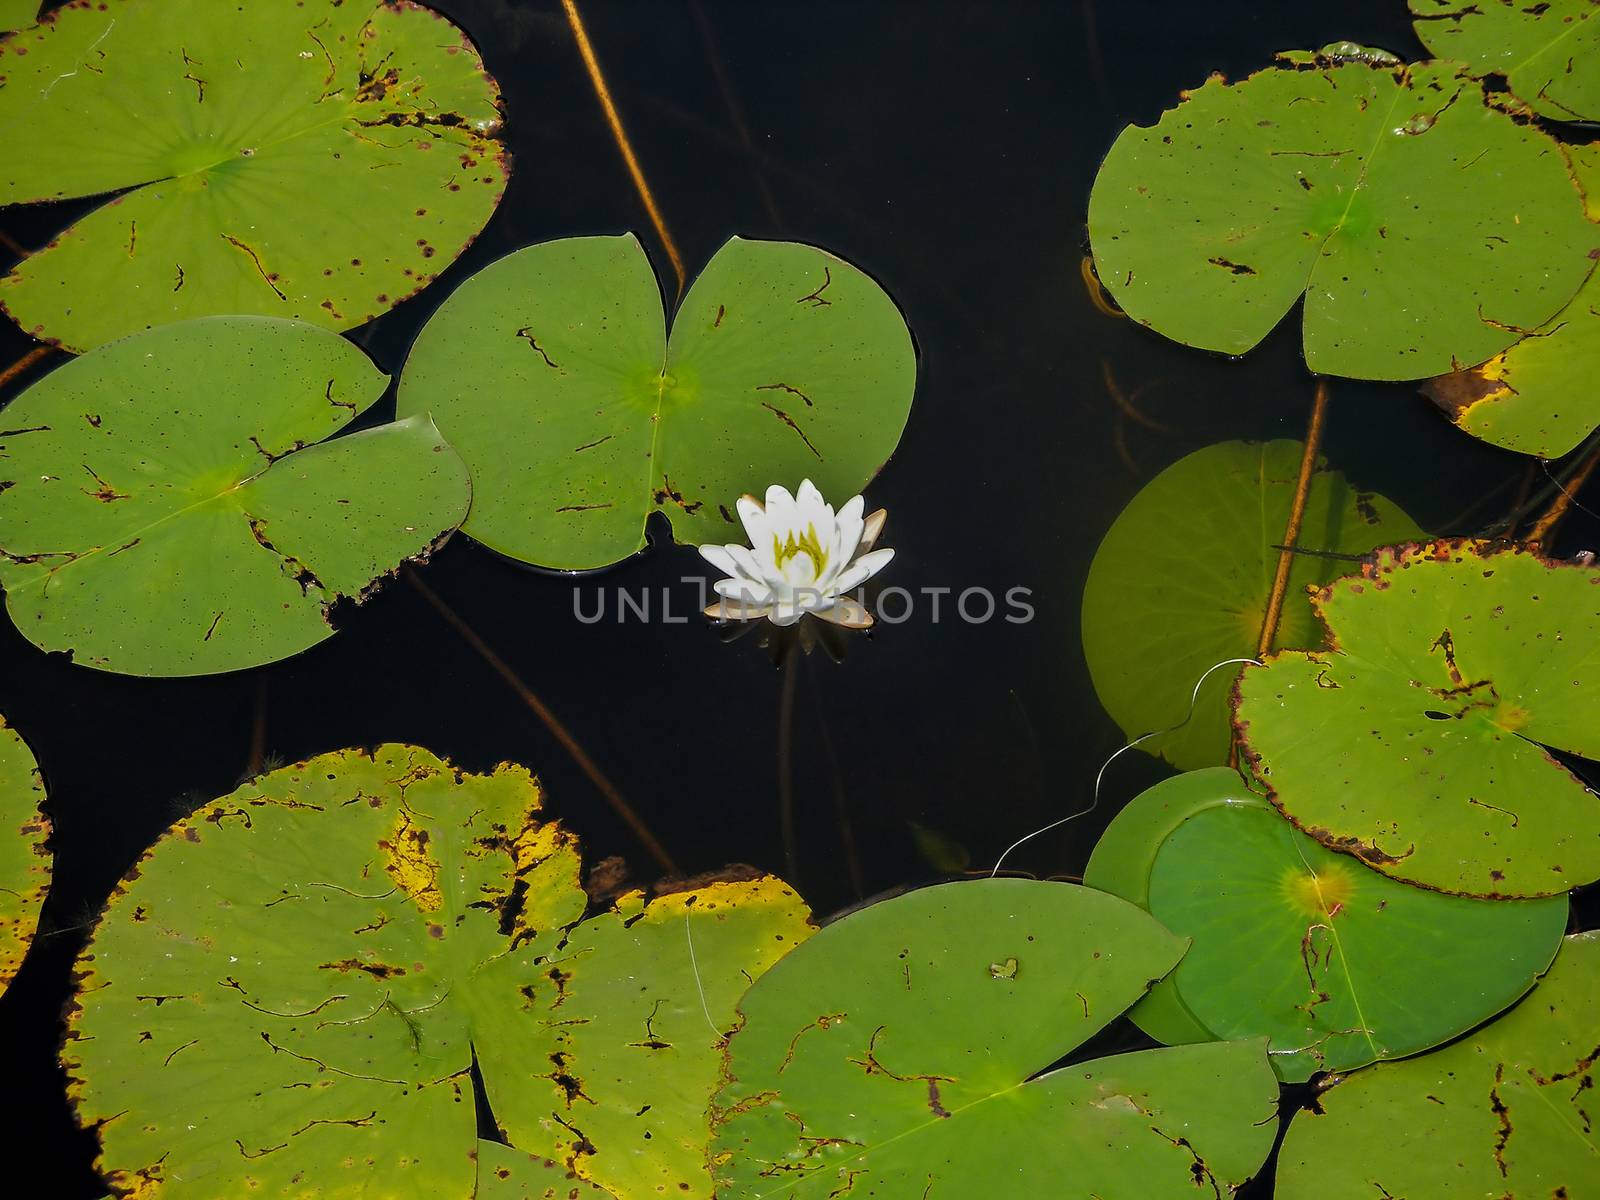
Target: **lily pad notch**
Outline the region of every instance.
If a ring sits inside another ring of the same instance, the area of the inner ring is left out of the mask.
[[[45,651],[69,651],[84,665],[119,673],[168,676],[210,674],[261,665],[302,651],[332,636],[335,605],[361,601],[405,562],[425,560],[465,520],[473,494],[465,466],[424,414],[333,439],[381,396],[388,380],[357,347],[327,330],[274,317],[205,317],[129,337],[62,365],[5,406],[0,504],[0,577],[8,610],[24,636]]]
[[[802,244],[732,239],[721,248],[688,290],[667,331],[661,287],[638,241],[630,236],[568,238],[523,248],[490,265],[456,290],[420,333],[404,368],[397,407],[402,415],[430,412],[470,466],[479,496],[464,532],[501,553],[543,567],[577,570],[607,566],[641,549],[649,515],[664,512],[678,542],[725,543],[738,531],[736,502],[777,482],[810,478],[826,496],[857,495],[889,458],[909,417],[917,358],[907,325],[889,295],[861,270],[820,249]]]
[[[1507,899],[1553,896],[1600,878],[1600,808],[1591,789],[1548,751],[1555,750],[1592,758],[1600,754],[1600,660],[1588,649],[1600,641],[1600,568],[1542,559],[1531,549],[1464,540],[1440,540],[1381,549],[1357,574],[1338,579],[1312,599],[1329,635],[1327,650],[1283,650],[1243,672],[1235,690],[1235,721],[1243,763],[1280,811],[1313,839],[1404,882],[1463,895]]]
[[[1280,55],[1279,64],[1232,84],[1215,75],[1149,128],[1130,126],[1118,137],[1095,179],[1088,221],[1099,278],[1130,317],[1179,342],[1235,356],[1253,348],[1303,297],[1306,366],[1320,374],[1383,380],[1416,380],[1482,362],[1555,314],[1576,292],[1591,268],[1600,233],[1587,219],[1559,143],[1488,94],[1459,64],[1433,61],[1401,66],[1390,57],[1331,49]]]

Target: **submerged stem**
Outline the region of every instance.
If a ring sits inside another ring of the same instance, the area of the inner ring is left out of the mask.
[[[32,366],[50,354],[56,348],[51,345],[37,345],[18,360],[0,372],[0,387],[4,387]]]
[[[686,281],[686,274],[682,258],[669,232],[626,132],[577,7],[576,0],[561,0],[582,59],[600,103],[608,125],[622,155],[628,171],[654,228],[666,251],[676,279],[678,295],[682,294]]]
[[[797,878],[797,859],[792,779],[793,712],[797,673],[794,661],[797,654],[792,652],[783,666],[784,677],[779,708],[778,753],[779,818],[784,855],[786,879],[793,885]]]
[[[1328,394],[1326,380],[1318,379],[1313,407],[1287,525],[1282,539],[1276,571],[1256,648],[1256,657],[1261,658],[1269,653],[1277,632],[1308,496],[1325,422]]]
[[[408,567],[404,572],[406,580],[516,693],[523,702],[542,722],[641,842],[662,870],[670,874],[680,874],[679,867],[641,818],[557,717],[514,671],[483,640],[479,634]]]
[[[1552,481],[1556,483],[1558,494],[1550,506],[1529,531],[1526,541],[1537,544],[1544,542],[1563,518],[1575,502],[1574,495],[1584,487],[1600,460],[1600,444],[1596,444],[1565,481],[1556,481],[1552,475]]]

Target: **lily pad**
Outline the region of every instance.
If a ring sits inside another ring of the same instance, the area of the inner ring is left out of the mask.
[[[573,1179],[563,1164],[521,1151],[497,1142],[480,1141],[477,1150],[477,1189],[472,1200],[611,1200],[611,1194],[587,1181]]]
[[[196,675],[253,666],[295,654],[331,636],[330,611],[341,599],[359,600],[405,560],[423,558],[464,520],[472,495],[465,467],[425,416],[315,444],[346,426],[383,394],[387,378],[350,342],[314,326],[262,317],[218,317],[167,326],[123,340],[59,367],[0,411],[0,577],[10,614],[25,637],[45,650],[73,651],[76,661],[100,669],[140,675]]]
[[[1590,0],[1408,0],[1418,38],[1434,56],[1467,62],[1475,73],[1503,76],[1516,97],[1546,117],[1564,121],[1600,121],[1600,7]]]
[[[0,280],[0,301],[25,330],[78,351],[160,324],[211,314],[252,313],[304,320],[338,330],[359,326],[419,290],[469,244],[494,212],[509,171],[499,140],[498,92],[466,35],[437,14],[415,4],[336,0],[219,5],[212,0],[77,0],[0,44],[0,139],[10,150],[0,168],[0,205],[116,194]]]
[[[1194,691],[1211,666],[1255,654],[1285,529],[1303,448],[1299,442],[1280,440],[1264,444],[1229,442],[1206,447],[1168,467],[1137,494],[1108,531],[1091,565],[1083,599],[1082,638],[1092,680],[1103,705],[1130,739],[1183,722],[1194,696],[1193,716],[1181,727],[1139,744],[1183,769],[1225,763],[1230,743],[1228,696],[1237,668],[1216,670]],[[1422,535],[1408,516],[1384,497],[1355,488],[1343,475],[1320,464],[1312,479],[1299,545],[1340,554],[1364,554],[1379,545]],[[1312,646],[1321,640],[1305,589],[1328,582],[1348,566],[1338,560],[1302,555],[1295,558],[1275,646]]]
[[[718,1087],[724,1039],[737,1025],[735,1006],[752,981],[812,932],[805,905],[779,880],[764,878],[749,882],[712,884],[647,901],[638,891],[621,897],[612,910],[583,922],[535,960],[537,974],[513,980],[524,1004],[486,1017],[485,1034],[498,1062],[518,1069],[488,1074],[488,1095],[497,1120],[515,1145],[564,1162],[625,1200],[667,1196],[710,1198],[713,1185],[706,1166],[707,1103]],[[513,959],[506,969],[523,971]]]
[[[1302,1082],[1318,1071],[1342,1071],[1432,1048],[1472,1027],[1516,1001],[1551,963],[1567,926],[1567,900],[1497,901],[1452,896],[1399,883],[1302,835],[1226,768],[1215,768],[1161,783],[1135,799],[1113,822],[1104,840],[1124,843],[1124,858],[1143,860],[1147,911],[1193,945],[1173,973],[1162,982],[1201,1026],[1224,1038],[1267,1036],[1274,1069],[1287,1082]]]
[[[1243,673],[1238,687],[1237,720],[1245,760],[1274,803],[1301,829],[1331,849],[1353,854],[1381,872],[1412,883],[1467,895],[1514,897],[1553,895],[1600,878],[1600,807],[1593,792],[1549,754],[1545,747],[1600,757],[1600,659],[1589,651],[1600,639],[1600,569],[1543,560],[1528,551],[1465,541],[1439,541],[1382,550],[1359,574],[1336,581],[1313,599],[1334,647],[1324,651],[1284,651]]]
[[[114,1191],[144,1195],[299,1195],[296,1180],[315,1179],[317,1196],[471,1196],[479,1167],[471,1070],[476,1060],[496,1117],[527,1127],[533,1112],[574,1134],[579,1147],[559,1157],[560,1197],[611,1170],[642,1174],[647,1151],[708,1137],[705,1111],[718,1058],[712,1029],[688,1036],[679,1009],[701,1013],[698,996],[681,994],[682,967],[654,978],[669,949],[642,934],[644,949],[606,929],[585,931],[576,839],[539,818],[540,791],[525,770],[505,765],[490,776],[465,774],[419,749],[388,745],[370,753],[343,751],[275,772],[195,812],[146,853],[112,899],[80,963],[80,990],[64,1055],[80,1120],[101,1132],[102,1169]],[[719,993],[731,978],[753,977],[806,929],[804,907],[771,880],[706,888],[627,911],[640,925],[660,923],[677,935],[677,958],[697,963]],[[618,1001],[617,1031],[639,1010],[681,1039],[671,1048],[634,1047],[596,1032],[569,1057],[543,1054],[611,1000]],[[626,1136],[608,1088],[639,1085]],[[695,1180],[671,1193],[710,1196],[703,1156]],[[645,1079],[635,1063],[660,1063],[662,1075]]]
[[[51,857],[46,845],[51,826],[40,810],[44,795],[36,762],[23,740],[0,720],[0,818],[5,824],[5,836],[0,839],[0,993],[9,985],[26,954],[36,928],[39,912],[51,883]]]
[[[420,333],[406,365],[397,405],[401,415],[430,412],[470,465],[479,495],[465,531],[510,557],[548,567],[576,569],[607,566],[643,547],[645,520],[655,510],[667,513],[678,541],[724,543],[738,527],[734,502],[779,480],[810,478],[825,496],[848,497],[860,491],[893,452],[909,414],[917,364],[909,332],[890,298],[859,269],[813,246],[732,239],[721,248],[684,297],[667,336],[658,283],[636,239],[628,236],[572,238],[526,247],[489,266],[455,291]]]
[[[42,0],[0,0],[0,32],[8,32],[34,24],[38,16]]]
[[[1303,295],[1305,362],[1315,372],[1373,379],[1417,379],[1483,361],[1557,313],[1578,290],[1600,245],[1600,232],[1587,222],[1559,145],[1533,125],[1512,119],[1458,64],[1428,62],[1408,66],[1296,54],[1233,85],[1215,75],[1149,128],[1124,129],[1098,173],[1090,203],[1089,223],[1098,276],[1131,317],[1182,343],[1237,355],[1258,344]]]
[[[1185,945],[1132,905],[1103,893],[1069,884],[999,879],[938,885],[870,906],[824,928],[755,983],[738,1006],[745,1021],[727,1044],[726,1085],[715,1101],[712,1158],[721,1200],[780,1196],[806,1200],[850,1194],[886,1200],[918,1200],[925,1196],[1134,1196],[1157,1200],[1229,1193],[1257,1170],[1272,1144],[1277,1087],[1258,1042],[1218,1043],[1121,1055],[1038,1074],[1103,1028],[1179,960]]]
[[[1232,768],[1214,767],[1184,773],[1165,780],[1146,790],[1117,813],[1094,847],[1082,877],[1085,885],[1120,897],[1149,912],[1149,885],[1156,852],[1171,832],[1191,816],[1212,806],[1246,802],[1252,796]],[[1218,1036],[1203,1024],[1185,1004],[1170,973],[1153,983],[1149,991],[1128,1011],[1129,1018],[1154,1039],[1169,1046],[1215,1041]]]
[[[1463,430],[1494,445],[1546,458],[1559,457],[1571,451],[1600,423],[1600,398],[1592,384],[1600,371],[1600,271],[1595,271],[1570,303],[1551,320],[1487,362],[1431,380],[1422,390]],[[1591,220],[1600,221],[1600,144],[1568,147],[1575,174],[1585,190]]]
[[[1565,1197],[1576,1200],[1600,1193],[1600,1144],[1593,1121],[1596,1045],[1600,1043],[1600,935],[1586,932],[1567,939],[1550,971],[1536,989],[1512,1011],[1448,1047],[1427,1055],[1355,1073],[1321,1096],[1320,1111],[1298,1113],[1289,1128],[1279,1161],[1276,1194],[1279,1200],[1347,1200],[1352,1197]]]

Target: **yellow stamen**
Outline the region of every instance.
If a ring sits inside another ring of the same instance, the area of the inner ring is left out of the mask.
[[[809,556],[818,575],[825,569],[826,555],[820,543],[820,539],[813,525],[808,525],[804,534],[797,538],[795,532],[791,529],[785,541],[780,542],[776,533],[774,535],[774,563],[781,570],[788,560],[803,551]]]

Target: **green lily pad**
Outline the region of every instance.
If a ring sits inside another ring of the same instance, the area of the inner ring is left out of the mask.
[[[1591,0],[1408,0],[1418,38],[1434,56],[1467,62],[1476,74],[1503,76],[1514,95],[1541,114],[1558,121],[1600,120],[1600,8]]]
[[[1600,808],[1591,792],[1544,748],[1600,757],[1600,660],[1590,650],[1600,638],[1600,569],[1543,560],[1528,552],[1461,540],[1385,549],[1358,574],[1335,582],[1314,598],[1334,649],[1281,652],[1240,677],[1236,719],[1245,760],[1274,803],[1309,836],[1404,881],[1467,895],[1514,897],[1553,895],[1600,878]]]
[[[1297,54],[1234,85],[1215,75],[1149,128],[1130,127],[1121,133],[1096,178],[1088,223],[1099,277],[1129,316],[1182,343],[1236,355],[1259,343],[1304,294],[1305,362],[1315,372],[1373,379],[1417,379],[1483,361],[1559,311],[1578,289],[1600,244],[1600,232],[1587,222],[1558,144],[1534,126],[1513,119],[1455,64],[1428,62],[1406,67]]]
[[[526,247],[489,266],[455,291],[419,334],[405,367],[397,405],[402,415],[430,412],[470,465],[479,495],[465,531],[510,557],[549,567],[576,569],[609,565],[641,548],[647,516],[663,510],[682,543],[725,542],[738,528],[735,501],[777,482],[808,478],[838,503],[860,491],[893,452],[910,411],[916,358],[906,325],[889,297],[865,273],[820,249],[798,244],[731,239],[713,258],[683,299],[667,337],[659,287],[637,239],[626,236],[573,238]]]
[[[1421,389],[1463,430],[1494,445],[1545,458],[1560,457],[1577,447],[1600,422],[1600,398],[1592,384],[1600,370],[1600,271],[1594,271],[1574,298],[1552,319],[1485,363],[1433,379]],[[1600,145],[1567,147],[1575,172],[1588,198],[1590,219],[1600,222]]]
[[[361,325],[417,291],[460,254],[487,222],[504,190],[509,166],[499,140],[498,92],[464,33],[419,4],[334,0],[220,5],[211,0],[79,0],[0,44],[0,139],[9,149],[0,170],[0,205],[118,193],[17,266],[0,284],[0,303],[32,334],[78,351],[160,324],[211,314],[252,313],[304,320],[338,330]]]
[[[0,839],[0,993],[9,985],[27,952],[35,933],[39,912],[51,882],[52,860],[46,845],[51,824],[41,811],[44,792],[34,757],[20,737],[0,720],[0,820],[5,821],[6,835]]]
[[[1343,1071],[1434,1047],[1504,1009],[1527,991],[1557,952],[1567,920],[1567,900],[1497,901],[1452,896],[1399,883],[1329,850],[1297,831],[1227,768],[1214,768],[1157,784],[1120,812],[1102,840],[1112,843],[1110,882],[1142,886],[1146,910],[1193,945],[1173,973],[1156,986],[1174,993],[1169,1004],[1223,1038],[1267,1036],[1274,1069],[1287,1082],[1302,1082],[1318,1071]]]
[[[0,32],[8,32],[34,24],[38,16],[42,0],[0,0]]]
[[[497,1142],[480,1141],[477,1150],[477,1188],[472,1200],[611,1200],[611,1193],[587,1181],[573,1179],[563,1164],[529,1154]]]
[[[1210,806],[1247,802],[1252,797],[1234,770],[1222,766],[1181,773],[1152,786],[1116,814],[1094,847],[1083,874],[1084,885],[1118,896],[1149,912],[1149,885],[1156,852],[1169,834],[1192,815]],[[1154,983],[1144,997],[1127,1014],[1150,1037],[1169,1046],[1215,1041],[1218,1036],[1203,1024],[1185,1004],[1170,973]]]
[[[295,654],[331,636],[330,609],[342,599],[359,600],[405,560],[423,558],[463,521],[472,498],[465,466],[424,416],[313,445],[346,426],[382,395],[387,380],[359,350],[340,337],[312,326],[264,317],[219,317],[167,326],[117,342],[57,368],[0,411],[0,580],[11,616],[24,636],[45,650],[72,651],[77,662],[105,670],[144,675],[195,675],[253,666]]]
[[[998,878],[930,887],[870,906],[828,926],[759,979],[738,1005],[744,1021],[728,1043],[725,1087],[714,1102],[713,1164],[720,1198],[870,1196],[883,1200],[918,1200],[925,1196],[1138,1196],[1152,1200],[1229,1193],[1257,1170],[1271,1146],[1277,1088],[1259,1042],[1216,1043],[1115,1056],[1036,1075],[1104,1027],[1177,962],[1185,945],[1130,903],[1075,885]]]
[[[1225,763],[1230,743],[1228,695],[1238,668],[1215,670],[1194,693],[1206,671],[1217,664],[1254,655],[1273,580],[1302,453],[1301,443],[1282,440],[1263,444],[1229,442],[1206,447],[1174,463],[1141,490],[1112,524],[1093,560],[1082,601],[1082,638],[1093,683],[1103,705],[1129,738],[1179,725],[1194,702],[1193,716],[1180,727],[1139,744],[1183,769]],[[1379,545],[1422,535],[1416,524],[1388,499],[1354,488],[1343,475],[1320,464],[1312,479],[1299,545],[1342,554],[1364,554]],[[1321,640],[1305,589],[1327,582],[1347,567],[1339,561],[1305,555],[1295,558],[1275,646],[1312,646]]]
[[[554,1128],[541,1136],[551,1146],[572,1133],[577,1147],[557,1157],[538,1145],[517,1148],[559,1161],[562,1198],[582,1180],[653,1175],[650,1189],[615,1193],[644,1198],[673,1167],[644,1161],[658,1143],[672,1162],[691,1141],[703,1151],[676,1194],[710,1196],[703,1155],[720,1032],[689,1027],[680,1010],[705,1015],[678,962],[659,980],[653,973],[672,956],[698,966],[720,1002],[730,977],[744,983],[806,932],[804,907],[774,880],[715,885],[599,918],[601,929],[586,930],[576,839],[538,816],[540,792],[525,770],[505,765],[488,777],[464,773],[416,748],[388,745],[370,753],[345,750],[277,771],[197,810],[146,853],[115,894],[80,962],[80,988],[64,1056],[80,1121],[100,1130],[103,1172],[114,1191],[138,1195],[301,1195],[308,1178],[319,1196],[471,1196],[477,1174],[477,1123],[470,1070],[476,1060],[496,1117],[536,1134],[533,1112]],[[615,925],[663,925],[678,941],[618,935]],[[580,1031],[582,1023],[615,1002],[619,1009],[608,1031]],[[664,1047],[636,1046],[653,1011]],[[625,1113],[614,1092],[637,1089]]]
[[[1600,1194],[1600,1145],[1593,1120],[1596,1046],[1600,1041],[1600,935],[1586,932],[1567,939],[1550,971],[1536,989],[1512,1011],[1448,1047],[1425,1056],[1356,1072],[1320,1097],[1320,1110],[1295,1115],[1280,1155],[1275,1193],[1279,1200],[1348,1200],[1353,1197],[1564,1197],[1575,1200]]]

